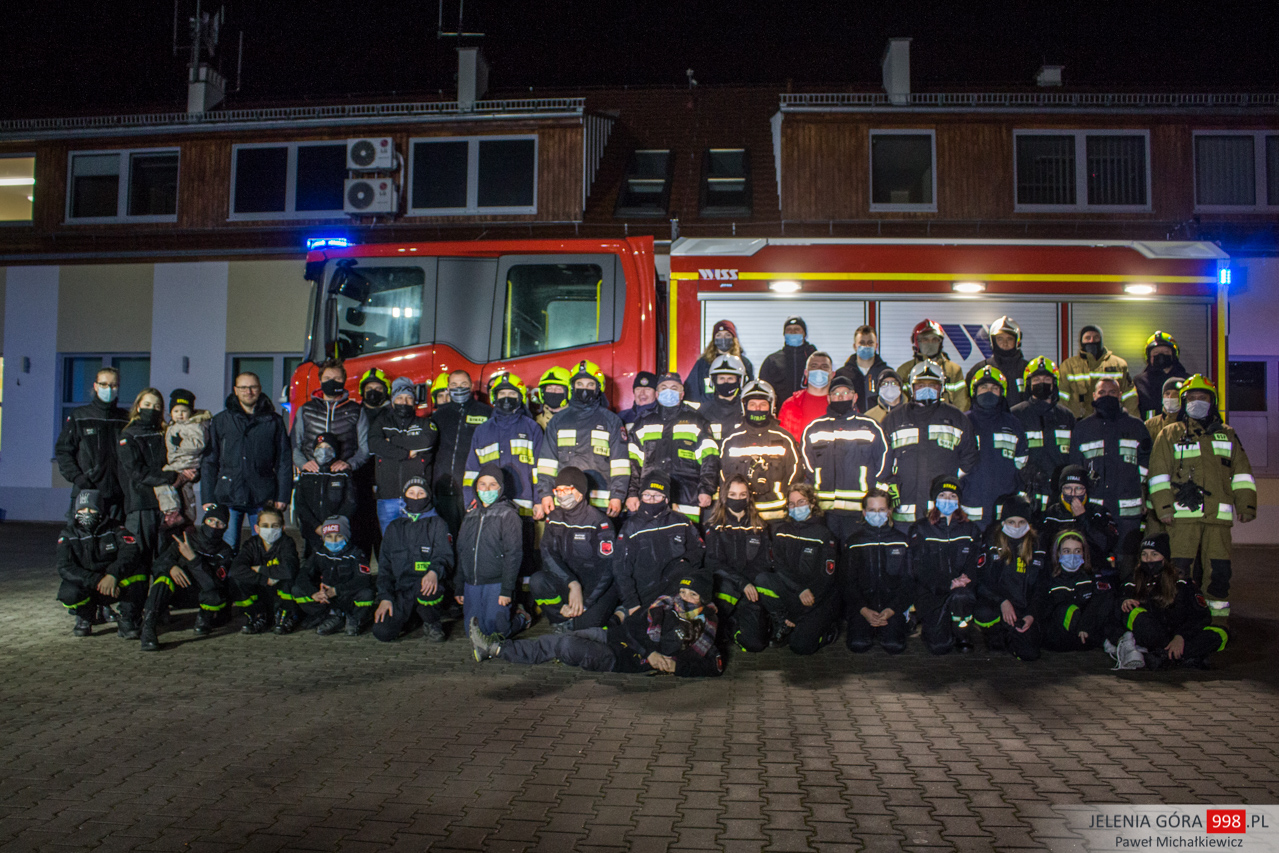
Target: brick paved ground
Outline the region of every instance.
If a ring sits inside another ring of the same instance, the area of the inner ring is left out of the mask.
[[[78,640],[57,604],[51,526],[0,524],[0,849],[9,850],[273,851],[278,850],[852,850],[1041,848],[1062,830],[1050,804],[1088,802],[1275,802],[1279,795],[1278,594],[1266,583],[1278,552],[1240,549],[1235,612],[1236,644],[1210,673],[1112,673],[1105,655],[1049,656],[1034,665],[982,654],[934,660],[914,644],[903,657],[853,656],[839,644],[805,660],[779,650],[734,659],[723,679],[703,681],[588,674],[554,665],[521,669],[495,661],[476,666],[459,632],[444,646],[427,646],[417,634],[388,647],[369,637],[241,636],[231,628],[197,640],[182,615],[161,653],[144,655],[109,632]]]

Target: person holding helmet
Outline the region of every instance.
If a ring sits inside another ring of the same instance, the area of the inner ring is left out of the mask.
[[[710,369],[710,376],[714,391],[714,396],[699,406],[698,410],[709,423],[713,439],[718,443],[728,434],[736,429],[742,419],[742,405],[740,394],[746,380],[744,363],[737,356],[721,355],[716,358]]]
[[[784,400],[779,411],[779,421],[782,427],[798,439],[802,438],[804,429],[814,420],[826,414],[831,384],[833,363],[829,354],[823,351],[816,351],[808,359],[805,376],[806,384],[788,399]]]
[[[1144,424],[1122,407],[1119,381],[1112,375],[1104,374],[1095,384],[1093,413],[1079,421],[1073,431],[1069,456],[1070,464],[1081,466],[1088,472],[1090,502],[1103,506],[1116,521],[1119,537],[1115,555],[1121,580],[1130,580],[1141,533],[1145,488],[1152,443]]]
[[[450,400],[448,384],[449,373],[446,371],[440,373],[431,384],[429,394],[430,392],[432,411],[446,404]]]
[[[1196,557],[1200,558],[1203,588],[1215,622],[1225,622],[1230,615],[1229,594],[1231,575],[1231,528],[1236,516],[1244,524],[1255,519],[1257,511],[1257,491],[1247,454],[1234,430],[1221,420],[1215,386],[1198,373],[1184,381],[1181,387],[1182,406],[1176,420],[1161,430],[1152,452],[1149,488],[1156,515],[1168,529],[1172,560],[1183,579],[1189,579]]]
[[[754,378],[753,366],[743,353],[735,324],[731,320],[724,319],[715,324],[712,331],[712,338],[705,350],[695,363],[685,382],[685,398],[692,403],[701,404],[710,400],[715,393],[709,371],[716,358],[721,355],[731,355],[741,359],[745,368],[746,379]]]
[[[783,321],[784,347],[768,356],[761,365],[759,379],[768,383],[776,392],[780,399],[786,400],[802,387],[806,370],[807,360],[818,349],[807,340],[807,326],[802,317],[792,316]]]
[[[656,374],[648,371],[641,371],[636,374],[633,384],[633,405],[618,414],[622,422],[628,437],[633,430],[634,424],[641,418],[655,411],[657,406],[657,390],[658,378]]]
[[[984,529],[995,521],[994,509],[1003,498],[1019,491],[1021,475],[1029,456],[1027,436],[1021,420],[1009,411],[1006,393],[1008,387],[1006,378],[996,366],[984,365],[972,377],[970,391],[973,408],[966,414],[973,428],[979,449],[978,463],[967,473],[965,484],[966,503],[963,508],[970,519]]]
[[[918,323],[912,332],[911,341],[914,354],[913,358],[899,366],[896,372],[901,377],[908,377],[916,367],[926,361],[930,361],[936,364],[943,374],[942,401],[950,404],[965,412],[969,407],[968,387],[961,367],[949,358],[943,349],[945,339],[943,330],[940,324],[927,318]]]
[[[1101,327],[1089,324],[1080,329],[1080,350],[1078,354],[1064,360],[1060,366],[1060,397],[1064,404],[1078,420],[1093,414],[1093,401],[1096,382],[1103,377],[1111,379],[1118,385],[1121,405],[1134,415],[1138,414],[1137,393],[1130,377],[1126,360],[1110,351],[1104,345]]]
[[[629,451],[633,470],[627,504],[628,511],[636,512],[640,505],[639,483],[654,471],[665,471],[671,478],[670,504],[673,509],[686,515],[695,523],[700,523],[702,509],[709,507],[719,482],[719,449],[711,433],[710,425],[700,412],[682,401],[684,387],[678,374],[671,372],[658,377],[657,410],[637,421],[630,435]]]
[[[773,413],[777,400],[772,387],[761,379],[747,383],[742,392],[743,418],[735,431],[725,437],[720,448],[721,496],[725,485],[735,477],[741,477],[748,483],[755,508],[765,522],[776,522],[786,517],[786,496],[791,486],[802,479],[802,465],[794,437],[779,427]]]
[[[464,370],[455,370],[448,374],[447,387],[449,401],[432,412],[431,419],[439,435],[432,478],[435,508],[449,526],[450,533],[456,541],[465,512],[463,499],[466,462],[475,430],[492,416],[494,409],[474,397],[471,376]]]
[[[1021,350],[1022,342],[1022,332],[1020,326],[1008,316],[1001,316],[989,325],[988,337],[992,350],[992,356],[977,363],[967,373],[966,380],[970,389],[973,380],[979,371],[988,366],[998,369],[1008,381],[1005,396],[1010,409],[1023,401],[1025,393],[1024,376],[1028,363]]]
[[[541,403],[536,419],[539,426],[544,430],[553,416],[564,409],[568,404],[570,395],[570,378],[567,369],[555,365],[546,371],[539,380],[537,390],[537,402]]]
[[[804,430],[801,447],[804,467],[812,479],[821,510],[825,513],[827,527],[841,543],[858,526],[866,493],[882,482],[887,446],[879,425],[858,413],[855,407],[856,395],[847,376],[837,376],[831,384],[827,414],[815,420]]]
[[[1076,422],[1075,416],[1059,400],[1059,375],[1055,365],[1048,357],[1038,356],[1028,363],[1023,372],[1023,388],[1025,392],[1022,402],[1012,407],[1011,411],[1021,422],[1026,434],[1029,453],[1027,463],[1022,470],[1022,483],[1028,497],[1039,511],[1043,511],[1052,501],[1053,483],[1058,471],[1067,463],[1071,435]]]
[[[1174,336],[1162,331],[1157,331],[1147,339],[1145,347],[1146,359],[1146,368],[1133,379],[1137,393],[1138,415],[1145,421],[1165,412],[1163,404],[1163,396],[1170,379],[1184,380],[1190,375],[1179,359],[1180,351]]]
[[[929,359],[915,364],[908,377],[912,392],[912,403],[894,408],[880,426],[889,447],[883,477],[894,500],[894,521],[903,526],[928,516],[931,506],[931,486],[938,476],[961,477],[973,470],[980,457],[972,425],[962,411],[941,399],[946,375],[942,366]]]
[[[617,518],[628,492],[632,466],[627,451],[624,427],[619,417],[608,409],[604,397],[605,379],[600,367],[585,359],[569,370],[572,387],[569,406],[553,416],[548,426],[538,461],[537,491],[545,515],[554,509],[554,491],[560,469],[571,465],[586,473],[590,492],[587,497],[592,505],[604,509],[609,517]]]
[[[865,416],[878,423],[882,424],[889,412],[901,405],[905,397],[902,391],[902,380],[892,368],[884,366],[875,377],[876,392],[877,402],[865,411]]]
[[[1146,419],[1146,425],[1152,440],[1156,440],[1163,427],[1175,421],[1181,409],[1180,389],[1184,378],[1170,377],[1164,382],[1161,401],[1161,411]]]

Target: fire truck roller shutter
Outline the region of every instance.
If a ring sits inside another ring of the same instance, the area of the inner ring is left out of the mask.
[[[752,363],[757,374],[766,356],[783,347],[783,320],[798,314],[807,324],[809,342],[832,356],[836,368],[841,367],[854,348],[853,331],[866,322],[867,302],[860,298],[791,298],[769,295],[746,297],[723,297],[709,295],[702,297],[700,353],[709,341],[714,324],[722,319],[729,319],[736,325],[743,350]]]
[[[953,360],[960,364],[965,375],[972,366],[990,356],[992,352],[987,330],[990,323],[1002,316],[1009,316],[1020,325],[1023,335],[1021,350],[1027,359],[1043,354],[1059,363],[1060,311],[1058,302],[1018,302],[978,298],[917,301],[886,300],[879,303],[879,324],[881,356],[893,369],[913,358],[911,335],[916,324],[927,318],[941,324],[945,333],[944,351]]]
[[[1086,325],[1096,325],[1102,329],[1104,346],[1128,361],[1130,375],[1134,378],[1146,368],[1145,343],[1156,330],[1161,330],[1175,337],[1180,350],[1180,360],[1190,374],[1201,373],[1208,377],[1211,321],[1211,313],[1209,304],[1172,302],[1155,298],[1112,302],[1073,302],[1071,313],[1071,340],[1067,343],[1072,355],[1077,351],[1080,329]]]

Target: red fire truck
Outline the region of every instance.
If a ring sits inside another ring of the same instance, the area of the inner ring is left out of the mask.
[[[1134,375],[1143,368],[1145,339],[1158,328],[1177,337],[1186,367],[1214,376],[1224,389],[1228,258],[1216,245],[1199,242],[728,238],[676,240],[667,257],[655,256],[651,237],[608,240],[519,241],[366,245],[316,249],[307,257],[307,276],[314,285],[307,361],[294,376],[290,395],[295,407],[319,387],[315,364],[334,355],[347,361],[350,391],[370,366],[412,378],[424,390],[440,372],[465,368],[482,384],[498,369],[511,369],[532,387],[546,369],[588,359],[599,365],[608,379],[607,394],[615,407],[630,405],[632,377],[640,370],[676,369],[685,376],[707,345],[710,329],[718,319],[733,319],[748,358],[756,363],[781,346],[782,320],[795,314],[806,319],[810,340],[842,363],[853,350],[853,330],[864,324],[878,329],[882,356],[893,366],[911,357],[910,330],[924,317],[939,321],[947,334],[947,354],[966,368],[991,353],[985,326],[1004,314],[1021,324],[1025,356],[1045,354],[1059,362],[1076,351],[1081,326],[1101,326],[1107,347],[1128,359]]]

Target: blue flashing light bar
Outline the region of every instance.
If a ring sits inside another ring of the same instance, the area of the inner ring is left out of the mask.
[[[306,239],[306,247],[308,251],[326,248],[346,248],[353,244],[347,237],[316,237]]]
[[[1228,267],[1219,268],[1219,285],[1231,285],[1231,269]]]

